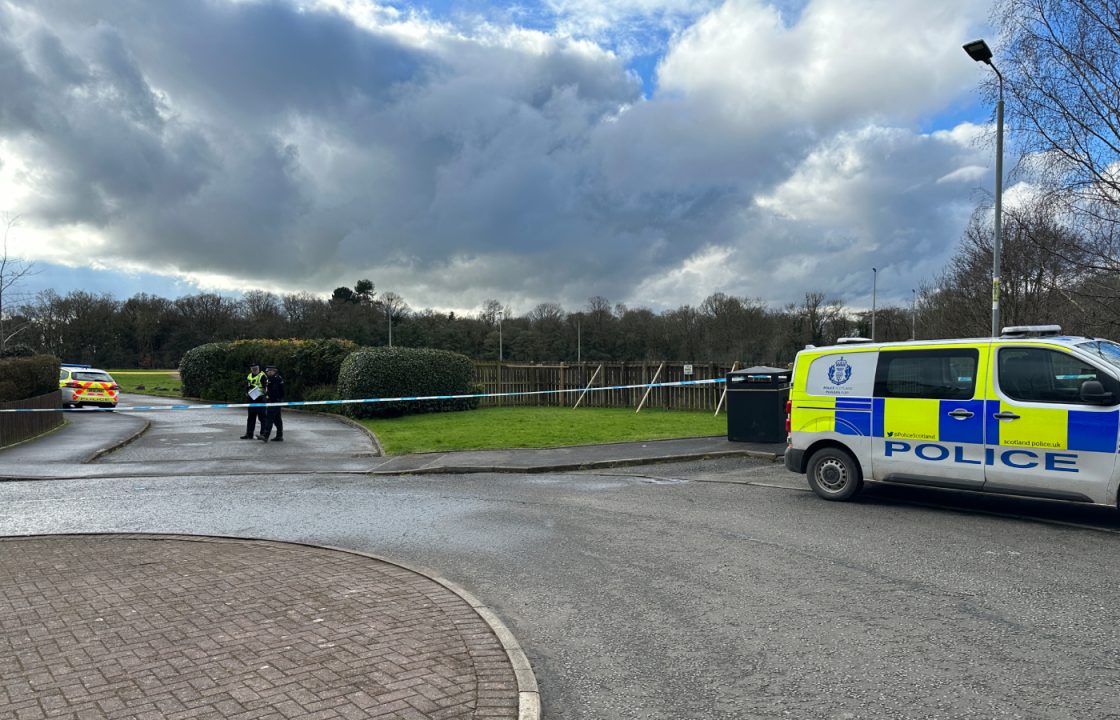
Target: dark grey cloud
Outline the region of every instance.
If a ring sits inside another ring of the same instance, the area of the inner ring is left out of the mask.
[[[40,229],[94,228],[100,256],[190,276],[223,276],[248,285],[321,291],[368,276],[416,306],[473,307],[486,297],[500,297],[524,309],[544,300],[579,306],[592,294],[654,307],[694,301],[717,290],[778,300],[792,299],[829,273],[836,293],[859,295],[859,269],[873,253],[908,277],[942,262],[963,223],[970,186],[935,180],[975,161],[975,152],[958,138],[874,128],[852,100],[826,120],[819,101],[809,122],[757,82],[747,100],[688,83],[707,48],[685,38],[674,51],[672,92],[643,99],[641,81],[615,56],[588,43],[505,27],[463,36],[442,28],[367,27],[337,12],[280,0],[249,1],[0,2],[0,149],[0,183],[16,161],[28,170],[17,179],[23,211]],[[755,13],[754,0],[733,0],[722,13]],[[854,157],[866,170],[864,177],[847,170]]]

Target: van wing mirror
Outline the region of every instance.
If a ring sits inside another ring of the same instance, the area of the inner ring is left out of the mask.
[[[1112,404],[1114,398],[1113,393],[1106,391],[1102,383],[1096,380],[1087,380],[1082,383],[1080,390],[1080,396],[1083,401],[1091,403],[1105,405]]]

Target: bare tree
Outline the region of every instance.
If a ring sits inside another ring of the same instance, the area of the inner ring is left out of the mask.
[[[1086,236],[1099,261],[1114,271],[1120,266],[1112,236],[1120,220],[1120,68],[1120,0],[999,0],[995,13],[1001,29],[998,64],[1006,81],[1010,131],[1030,157],[1030,166],[1039,168],[1051,191],[1066,204],[1066,212],[1073,212],[1105,233]],[[987,91],[997,92],[993,80]]]
[[[2,245],[0,249],[0,354],[2,354],[12,340],[30,325],[25,321],[9,325],[9,317],[13,314],[10,309],[18,298],[14,291],[19,282],[35,272],[34,263],[9,255],[8,243],[10,232],[19,220],[19,215],[11,215],[4,213],[0,218],[4,225]]]

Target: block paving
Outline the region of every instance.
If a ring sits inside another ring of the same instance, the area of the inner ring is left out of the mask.
[[[396,718],[407,720],[466,718],[517,719],[519,690],[509,659],[489,625],[459,596],[430,579],[394,565],[339,551],[264,541],[152,536],[54,536],[0,539],[0,719],[37,720],[41,718],[171,720],[218,718],[249,720]]]

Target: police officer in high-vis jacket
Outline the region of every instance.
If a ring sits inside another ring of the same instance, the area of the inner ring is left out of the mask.
[[[266,403],[265,393],[267,382],[265,373],[261,371],[258,363],[253,362],[250,366],[246,382],[246,396],[244,402],[251,403]],[[241,439],[253,439],[255,427],[259,420],[263,430],[265,423],[265,408],[249,406],[248,410],[246,430],[244,435],[240,436]],[[254,390],[258,391],[254,399]]]

